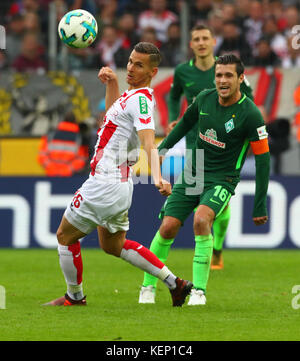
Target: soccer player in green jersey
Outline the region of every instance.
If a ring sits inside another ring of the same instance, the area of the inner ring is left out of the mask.
[[[204,25],[197,25],[191,30],[190,47],[194,54],[194,58],[187,62],[178,65],[175,70],[173,82],[168,100],[169,120],[170,122],[169,131],[177,124],[180,111],[180,99],[184,94],[189,105],[193,102],[194,98],[204,89],[215,88],[215,76],[214,71],[215,63],[214,48],[216,44],[216,40],[210,28]],[[223,264],[222,249],[230,218],[230,208],[228,204],[223,211],[221,215],[216,219],[213,225],[214,241],[213,252],[213,256],[211,264],[211,269],[223,269]],[[186,134],[186,149],[192,149],[197,137],[197,124]],[[245,77],[241,85],[241,91],[253,100],[252,90],[249,83]]]
[[[182,96],[185,95],[189,106],[195,98],[202,90],[207,89],[215,88],[215,63],[214,48],[216,44],[216,40],[210,28],[204,25],[197,25],[191,30],[190,47],[194,54],[194,58],[187,62],[178,65],[175,69],[173,82],[168,100],[169,118],[169,131],[178,123],[178,119],[180,112],[180,101]],[[211,269],[222,269],[223,265],[222,248],[230,218],[230,208],[228,204],[213,224],[213,233],[214,237],[213,250],[213,254],[211,264]],[[140,294],[139,303],[153,303],[154,301],[157,279],[146,273],[144,276],[143,287]],[[168,252],[171,246],[172,242],[161,244],[158,236],[156,236],[151,243],[151,249],[155,251],[157,256],[165,259]],[[198,135],[197,124],[185,135],[186,145],[186,149],[192,149]],[[240,90],[253,100],[252,90],[246,78],[244,77]]]
[[[202,305],[206,303],[206,298],[205,294],[209,275],[213,244],[213,237],[211,231],[214,220],[217,219],[227,205],[240,179],[240,173],[250,145],[255,156],[256,168],[256,187],[253,214],[253,220],[256,225],[264,224],[268,221],[266,202],[269,177],[269,169],[270,157],[268,143],[268,136],[261,113],[252,100],[241,91],[240,87],[244,79],[244,67],[241,61],[231,53],[220,57],[215,62],[215,75],[216,89],[208,89],[200,92],[186,111],[183,117],[159,146],[159,150],[164,152],[172,147],[195,126],[197,126],[197,138],[192,150],[192,157],[187,156],[187,161],[184,169],[173,188],[172,192],[164,206],[162,223],[155,237],[160,246],[160,259],[167,259],[169,249],[180,228],[190,213],[197,207],[194,217],[195,251],[193,262],[193,282],[194,286],[188,305]],[[204,154],[204,162],[199,162],[199,154]],[[153,253],[158,254],[157,250],[152,248]],[[195,182],[192,187],[191,178]],[[143,284],[142,291],[147,285]]]

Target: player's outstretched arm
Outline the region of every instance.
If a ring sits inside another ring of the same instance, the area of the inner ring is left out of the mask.
[[[167,196],[171,194],[171,184],[163,179],[161,175],[159,155],[157,149],[155,142],[155,134],[154,130],[150,129],[139,130],[138,133],[139,137],[144,150],[146,152],[148,165],[149,165],[155,186],[157,187],[159,191],[162,195]]]
[[[103,83],[106,85],[105,107],[107,111],[113,103],[118,99],[120,95],[119,88],[118,79],[116,74],[111,68],[107,67],[102,67],[99,71],[98,75],[98,79]]]
[[[256,172],[256,185],[254,205],[253,216],[253,220],[256,225],[261,225],[265,224],[268,220],[266,202],[267,204],[267,193],[269,180],[270,164],[270,156],[268,143],[268,139],[266,138],[254,142],[250,142],[252,150],[255,156]]]
[[[185,136],[198,120],[198,108],[194,101],[187,109],[183,117],[179,120],[175,126],[168,135],[159,146],[158,149],[161,155],[164,155],[168,149],[172,148],[179,140]]]

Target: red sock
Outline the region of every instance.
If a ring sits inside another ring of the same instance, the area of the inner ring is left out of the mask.
[[[159,260],[155,254],[154,254],[148,249],[137,242],[129,240],[126,240],[122,249],[120,257],[134,265],[151,274],[157,277],[160,272],[165,265]]]
[[[83,266],[82,262],[80,242],[78,240],[77,242],[69,246],[58,245],[58,249],[61,267],[66,280],[67,284],[74,285],[78,285],[82,282]]]
[[[81,246],[79,241],[77,241],[77,242],[67,247],[70,252],[72,252],[73,258],[73,263],[77,271],[77,283],[79,284],[82,282],[83,266],[81,254]]]

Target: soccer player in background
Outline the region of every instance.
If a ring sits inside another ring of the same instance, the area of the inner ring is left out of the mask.
[[[178,178],[169,197],[162,211],[163,220],[156,237],[160,237],[160,243],[169,249],[168,245],[172,244],[180,228],[190,213],[197,207],[194,217],[195,251],[193,262],[193,287],[188,305],[206,305],[206,290],[209,273],[213,244],[213,237],[211,231],[214,220],[220,216],[231,198],[240,179],[239,175],[247,154],[250,145],[255,156],[256,166],[256,186],[253,216],[253,220],[256,225],[265,224],[268,219],[267,215],[266,200],[269,177],[269,169],[270,157],[268,143],[268,136],[262,115],[252,100],[239,90],[244,78],[244,67],[241,61],[233,54],[220,56],[215,62],[215,75],[216,89],[209,89],[202,91],[188,108],[183,117],[159,146],[159,151],[170,149],[184,136],[196,126],[198,137],[192,149],[192,157],[186,162],[184,170]],[[204,163],[198,163],[199,150],[203,150]],[[196,186],[191,187],[190,182],[191,175],[195,176]],[[167,258],[167,252],[165,252],[164,263]],[[152,246],[153,253],[158,254]]]
[[[162,179],[160,169],[158,152],[155,143],[155,129],[153,115],[154,102],[153,91],[150,87],[152,78],[157,74],[161,56],[159,51],[152,43],[138,43],[130,55],[127,66],[127,77],[128,89],[120,96],[117,76],[110,68],[106,67],[100,69],[98,77],[106,86],[106,113],[103,125],[98,129],[98,138],[95,148],[94,156],[91,162],[91,172],[89,177],[75,194],[73,199],[68,206],[63,216],[57,232],[59,258],[61,267],[67,286],[67,291],[65,295],[46,304],[70,306],[75,305],[86,305],[86,299],[83,292],[82,279],[83,267],[81,253],[80,239],[97,228],[100,246],[106,253],[119,257],[128,262],[162,280],[169,289],[172,297],[173,306],[181,306],[192,289],[192,283],[178,278],[150,251],[137,242],[126,239],[126,232],[129,228],[128,213],[132,199],[133,184],[131,176],[131,166],[138,161],[140,142],[146,152],[154,183],[161,194],[167,196],[171,193],[171,185]]]
[[[187,62],[180,64],[175,68],[174,77],[168,100],[169,120],[170,122],[168,132],[178,123],[178,119],[180,112],[181,97],[185,95],[189,106],[201,90],[215,88],[215,62],[214,49],[216,44],[216,40],[210,28],[204,25],[197,25],[191,31],[190,47],[194,54],[194,58]],[[223,265],[222,248],[230,218],[230,208],[228,204],[213,224],[213,232],[214,238],[213,255],[211,265],[211,269],[222,269]],[[139,299],[139,303],[151,303],[155,302],[155,294],[157,279],[146,273],[145,273],[142,287]],[[170,241],[162,240],[158,231],[151,244],[150,249],[161,259],[166,259],[173,240]],[[191,150],[198,136],[197,127],[197,123],[185,136],[186,148]],[[244,78],[240,90],[253,100],[252,91],[249,82]]]

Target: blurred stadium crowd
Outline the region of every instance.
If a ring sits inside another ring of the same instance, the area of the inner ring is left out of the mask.
[[[69,54],[70,70],[80,70],[108,65],[114,69],[126,67],[128,57],[133,45],[139,41],[147,41],[155,43],[160,49],[163,55],[162,66],[173,67],[184,61],[180,41],[180,14],[183,0],[0,0],[0,24],[4,25],[6,30],[6,51],[0,50],[0,69],[14,69],[21,72],[39,69],[48,69],[48,48],[49,4],[55,1],[58,21],[67,10],[81,8],[90,11],[97,19],[100,32],[95,43],[87,49],[68,49]],[[234,52],[242,59],[246,66],[268,66],[288,68],[300,66],[300,51],[295,44],[295,36],[292,32],[293,27],[300,24],[300,0],[186,0],[190,7],[189,28],[201,22],[211,27],[217,37],[216,56],[229,52]],[[60,67],[62,61],[60,44],[60,49],[56,66]]]

